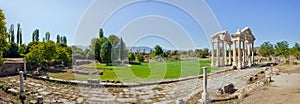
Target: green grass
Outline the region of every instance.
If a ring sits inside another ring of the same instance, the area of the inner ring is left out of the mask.
[[[218,68],[213,68],[213,70],[210,66],[210,60],[192,60],[190,61],[181,61],[161,62],[157,62],[143,63],[140,65],[135,65],[124,67],[114,67],[110,66],[111,69],[112,67],[112,70],[105,70],[103,75],[99,78],[102,80],[119,80],[122,82],[137,82],[154,81],[161,80],[165,79],[180,78],[191,76],[196,76],[200,74],[202,74],[202,67],[207,66],[208,68],[208,72],[210,72],[218,70]],[[108,66],[103,65],[99,64],[95,64],[97,68],[101,68],[102,65],[103,67],[102,68],[107,68]]]
[[[190,76],[196,76],[202,74],[202,67],[206,66],[208,69],[209,73],[220,69],[218,68],[211,68],[210,65],[211,61],[209,60],[192,60],[188,61],[177,61],[161,62],[157,62],[141,63],[141,65],[121,66],[107,66],[104,64],[90,64],[85,66],[92,67],[100,69],[105,69],[104,74],[99,77],[103,81],[110,81],[133,82],[138,82],[157,81],[167,79],[182,78]],[[75,75],[72,73],[51,73],[50,76],[56,78],[71,80],[74,80],[76,77],[76,80],[85,80],[92,76],[86,75]],[[93,78],[97,77],[98,76],[93,76]]]

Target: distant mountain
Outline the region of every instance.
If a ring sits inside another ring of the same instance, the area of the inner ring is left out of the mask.
[[[81,50],[89,49],[89,46],[77,45],[76,47],[83,49]]]
[[[131,48],[132,52],[137,52],[139,49],[142,53],[144,50],[144,48],[146,53],[150,53],[152,51],[150,50],[154,50],[152,48],[145,46],[130,46],[126,47],[130,50]]]

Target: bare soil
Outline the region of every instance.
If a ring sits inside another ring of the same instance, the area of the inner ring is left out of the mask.
[[[265,86],[260,87],[252,91],[249,95],[249,96],[243,99],[237,100],[239,101],[234,101],[235,103],[246,104],[299,104],[300,100],[300,66],[294,65],[295,66],[284,65],[283,65],[275,67],[281,71],[280,75],[273,76],[272,79],[273,81],[269,84]]]

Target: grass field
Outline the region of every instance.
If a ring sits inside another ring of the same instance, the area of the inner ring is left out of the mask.
[[[218,70],[218,68],[213,68],[213,70],[210,66],[210,60],[191,60],[189,61],[180,61],[160,62],[155,62],[143,63],[140,65],[122,66],[107,66],[104,64],[91,64],[86,66],[93,66],[97,68],[105,68],[108,70],[105,70],[103,75],[99,76],[101,80],[107,80],[112,81],[110,80],[125,82],[137,82],[156,81],[165,79],[180,78],[191,76],[196,76],[200,74],[202,74],[202,67],[206,66],[208,68],[208,72],[212,72],[213,71]],[[72,79],[72,77],[68,78],[67,75],[65,75],[61,73],[54,73],[49,75],[52,77],[64,77],[68,79]]]

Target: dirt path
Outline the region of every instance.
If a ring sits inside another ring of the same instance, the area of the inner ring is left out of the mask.
[[[250,96],[246,97],[247,98],[240,100],[242,101],[238,101],[238,103],[245,104],[299,104],[300,100],[300,74],[298,70],[300,70],[300,66],[293,66],[289,67],[284,67],[288,70],[285,70],[285,73],[280,73],[280,75],[274,76],[272,78],[273,82],[272,82],[268,85],[258,88],[251,93]]]

